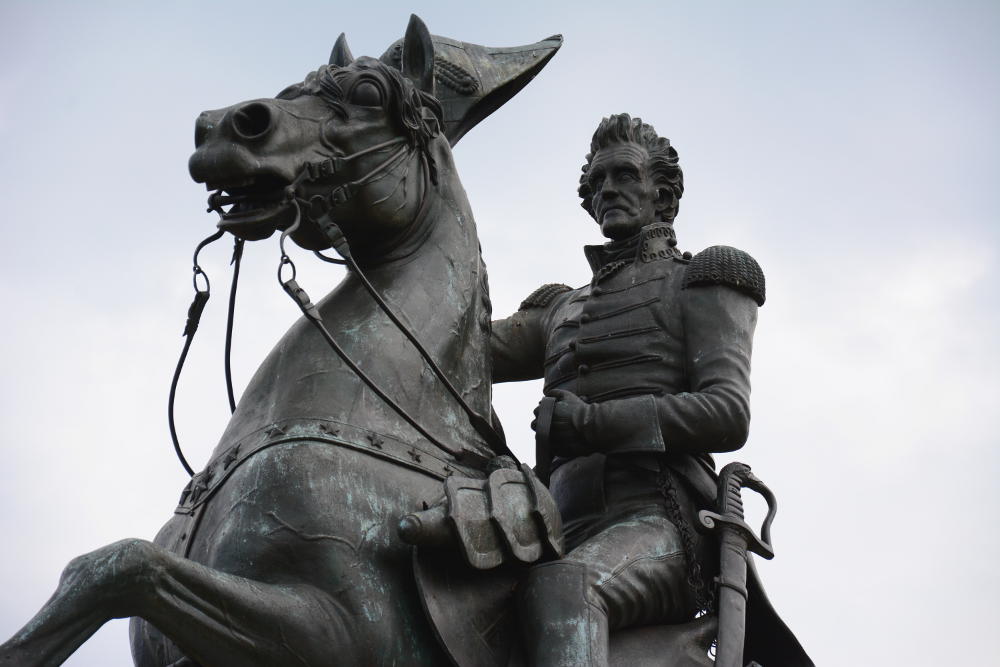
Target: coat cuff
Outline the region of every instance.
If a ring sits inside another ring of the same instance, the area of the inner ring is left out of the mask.
[[[666,453],[666,448],[658,417],[654,398],[651,394],[621,399],[615,399],[587,406],[587,419],[583,431],[585,439],[595,450],[608,454],[643,453]]]

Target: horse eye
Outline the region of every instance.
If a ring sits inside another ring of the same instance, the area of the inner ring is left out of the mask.
[[[362,81],[352,90],[350,98],[352,103],[361,106],[377,107],[382,105],[382,94],[378,86],[369,81]]]

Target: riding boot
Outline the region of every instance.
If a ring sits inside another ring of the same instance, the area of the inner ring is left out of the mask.
[[[591,590],[594,577],[586,565],[572,561],[560,560],[536,566],[530,570],[519,597],[519,614],[526,658],[530,667],[606,667],[608,663],[608,621],[606,611]]]

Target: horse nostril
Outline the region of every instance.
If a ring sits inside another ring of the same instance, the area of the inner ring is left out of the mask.
[[[231,120],[234,131],[241,137],[248,140],[256,140],[261,138],[269,132],[272,126],[272,116],[270,108],[265,104],[258,102],[254,102],[245,105],[234,111]]]

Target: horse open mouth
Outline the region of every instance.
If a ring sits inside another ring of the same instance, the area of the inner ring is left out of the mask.
[[[260,240],[270,237],[276,230],[286,228],[294,222],[294,210],[286,195],[287,182],[273,177],[262,177],[247,184],[224,186],[209,184],[208,188],[215,191],[209,196],[209,208],[220,213],[219,228],[245,240]]]

